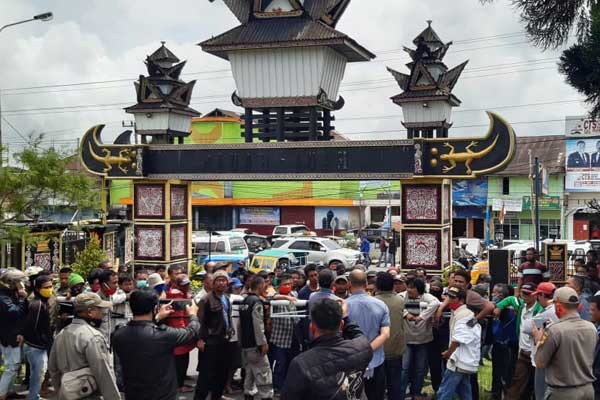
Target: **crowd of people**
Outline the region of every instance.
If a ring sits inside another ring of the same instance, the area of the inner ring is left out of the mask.
[[[347,271],[339,264],[335,269],[311,264],[302,269],[265,271],[255,274],[242,267],[232,273],[213,263],[207,264],[201,291],[192,294],[192,281],[180,265],[154,271],[136,270],[133,276],[117,274],[109,263],[103,263],[85,278],[64,267],[56,277],[38,268],[0,272],[0,345],[4,369],[0,381],[0,400],[11,398],[14,380],[25,363],[29,400],[36,400],[56,394],[59,399],[101,398],[108,399],[176,399],[179,393],[193,392],[194,400],[222,399],[239,387],[245,399],[338,400],[428,399],[424,389],[427,375],[436,399],[480,399],[478,373],[485,359],[492,360],[491,397],[499,399],[600,399],[600,352],[597,348],[600,319],[600,282],[595,252],[576,262],[576,273],[560,288],[549,282],[548,268],[537,260],[536,249],[529,249],[519,270],[516,288],[502,282],[491,286],[489,277],[483,276],[472,286],[470,272],[460,268],[445,277],[431,276],[423,269],[403,273],[394,266],[378,272],[360,264]],[[186,378],[192,349],[198,349],[197,382],[189,387]]]

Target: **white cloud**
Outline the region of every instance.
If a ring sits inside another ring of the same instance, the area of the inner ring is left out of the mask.
[[[87,1],[83,2],[52,0],[4,0],[0,5],[1,24],[18,20],[42,11],[53,10],[56,19],[47,23],[29,23],[0,32],[0,52],[5,56],[0,59],[0,89],[41,85],[134,78],[145,71],[143,59],[160,45],[160,40],[166,40],[168,46],[179,58],[189,60],[184,72],[229,70],[229,63],[202,52],[197,43],[234,26],[238,23],[221,2],[210,3],[206,0],[181,0],[174,2],[151,0]],[[481,6],[477,0],[442,1],[354,0],[338,28],[380,55],[375,62],[349,65],[344,83],[392,78],[385,70],[386,65],[402,70],[408,59],[404,52],[380,53],[407,45],[426,25],[429,18],[444,41],[457,41],[522,31],[517,15],[506,0],[490,6]],[[136,102],[132,82],[114,82],[101,85],[102,89],[93,91],[93,86],[32,90],[49,92],[26,95],[6,90],[2,92],[2,114],[24,134],[34,131],[48,131],[47,139],[75,141],[87,128],[100,123],[110,123],[106,129],[107,137],[112,137],[121,131],[120,121],[132,119],[121,108]],[[566,84],[556,68],[478,78],[472,77],[556,66],[551,62],[466,72],[454,91],[464,104],[455,111],[501,106],[579,99],[578,94]],[[337,113],[336,128],[345,133],[402,129],[400,109],[388,99],[400,91],[393,81],[376,84],[344,86],[342,92],[347,106]],[[469,69],[539,59],[558,58],[559,52],[541,52],[528,44],[492,47],[526,41],[524,35],[486,41],[458,43],[451,48],[446,60],[449,68],[469,58]],[[229,71],[183,76],[185,80],[198,79],[194,93],[193,106],[203,112],[219,107],[233,109],[229,96],[235,87]],[[585,110],[579,102],[531,107],[500,109],[499,113],[512,122],[560,120],[566,115],[582,114]],[[453,135],[480,135],[486,131],[485,127],[463,128],[459,126],[487,124],[484,111],[455,113]],[[71,112],[67,110],[43,111],[29,115],[10,113],[9,110],[115,103],[125,103],[99,111]],[[535,124],[515,124],[518,134],[562,134],[564,124],[559,122]],[[348,136],[354,139],[401,138],[404,133],[383,133]],[[4,138],[17,142],[22,141],[7,125],[2,124]],[[399,116],[395,118],[356,120],[356,116]],[[364,88],[385,86],[371,91]]]

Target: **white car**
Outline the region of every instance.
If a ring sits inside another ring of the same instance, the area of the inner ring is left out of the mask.
[[[243,238],[235,235],[222,235],[214,232],[211,236],[204,232],[195,232],[192,236],[193,255],[208,254],[210,246],[210,253],[214,255],[219,254],[233,254],[242,255],[246,258],[250,257],[248,247]]]
[[[277,225],[273,230],[272,236],[285,236],[302,234],[309,231],[308,227],[304,225]]]
[[[307,260],[311,263],[322,263],[329,266],[335,263],[342,263],[347,269],[361,261],[361,254],[359,251],[341,247],[338,243],[330,239],[315,237],[288,237],[276,239],[271,247],[279,249],[287,249],[305,251],[308,253]]]

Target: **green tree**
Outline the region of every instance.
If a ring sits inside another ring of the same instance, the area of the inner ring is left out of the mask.
[[[95,237],[92,238],[84,250],[77,254],[75,262],[71,266],[74,272],[79,274],[85,278],[90,274],[90,272],[97,268],[100,263],[107,260],[107,255],[101,247],[99,240]]]
[[[73,156],[53,148],[45,149],[40,146],[41,137],[34,139],[20,152],[13,155],[14,161],[13,165],[0,165],[0,239],[19,237],[24,233],[23,228],[18,228],[13,224],[19,221],[30,219],[34,214],[39,214],[39,210],[48,205],[58,205],[73,206],[81,209],[98,207],[99,201],[99,193],[94,187],[94,181],[81,172],[70,170],[68,165],[72,162]]]
[[[559,64],[559,71],[566,77],[566,81],[586,97],[586,101],[591,107],[590,113],[592,117],[600,117],[600,21],[600,0],[513,0],[512,4],[519,10],[521,19],[525,26],[525,30],[531,41],[537,46],[543,49],[555,48],[566,43],[574,30],[576,34],[576,43],[562,53]],[[479,0],[483,3],[490,3],[496,0]]]

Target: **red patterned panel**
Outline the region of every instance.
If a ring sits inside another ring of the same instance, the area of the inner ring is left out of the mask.
[[[434,269],[439,270],[441,262],[441,231],[411,231],[403,230],[402,234],[403,240],[402,252],[403,258],[403,267],[407,269],[411,269],[419,267],[424,267],[428,269]]]
[[[170,239],[171,243],[170,242],[171,259],[187,257],[187,225],[177,225],[171,227]]]
[[[171,186],[171,195],[170,202],[171,218],[187,218],[187,186]]]
[[[163,219],[165,214],[165,209],[164,205],[165,201],[165,193],[163,185],[155,185],[135,184],[135,218],[142,218]]]
[[[164,227],[152,226],[135,226],[135,247],[136,259],[144,259],[159,260],[164,259],[164,240],[165,242],[164,233]]]
[[[440,185],[402,185],[403,201],[403,222],[406,224],[441,224],[441,189]]]

